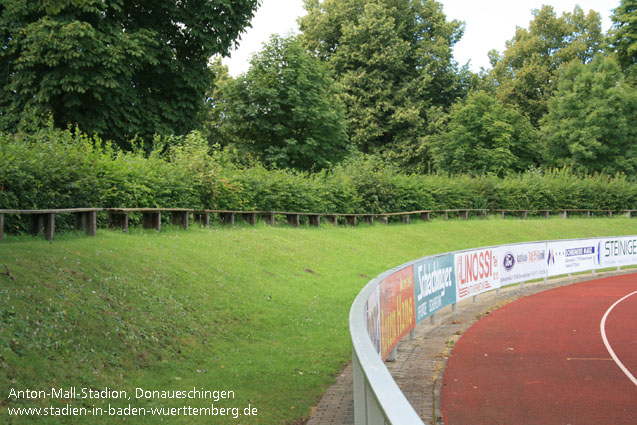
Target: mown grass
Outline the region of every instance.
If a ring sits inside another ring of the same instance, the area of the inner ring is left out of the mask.
[[[93,239],[79,234],[56,235],[54,243],[27,236],[6,236],[0,247],[0,423],[159,423],[159,417],[69,417],[9,418],[7,407],[64,407],[64,400],[9,400],[9,390],[45,389],[64,387],[127,390],[132,400],[65,400],[75,407],[135,406],[198,407],[257,407],[259,416],[223,417],[165,416],[162,423],[285,424],[306,417],[352,354],[346,320],[352,300],[369,279],[383,271],[420,256],[457,249],[512,242],[590,236],[636,234],[637,221],[624,218],[555,220],[437,220],[406,225],[308,228],[266,227],[163,229],[161,233],[132,229],[131,234],[102,230]],[[186,389],[233,390],[234,400],[134,400],[135,387],[153,390],[181,390]]]

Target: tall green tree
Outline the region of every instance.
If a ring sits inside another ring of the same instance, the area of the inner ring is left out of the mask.
[[[590,62],[596,53],[600,52],[604,46],[604,37],[601,30],[601,17],[597,12],[591,11],[587,14],[577,5],[572,13],[565,13],[559,18],[551,5],[533,11],[534,18],[530,23],[529,28],[518,28],[513,38],[506,43],[506,48],[503,54],[491,50],[490,55],[492,67],[490,75],[498,97],[503,102],[514,105],[527,115],[535,126],[539,126],[540,119],[546,114],[548,101],[556,89],[560,66],[575,60],[581,63]]]
[[[300,21],[303,43],[310,52],[329,64],[342,93],[347,108],[348,130],[352,142],[363,152],[390,151],[405,163],[421,162],[418,149],[427,130],[429,112],[436,107],[448,108],[457,98],[465,95],[465,83],[452,54],[452,49],[463,33],[463,24],[457,21],[447,21],[439,2],[431,0],[305,0],[307,14]]]
[[[273,36],[260,52],[253,57],[250,68],[247,73],[220,86],[225,102],[221,130],[230,141],[268,166],[292,168],[299,170],[322,169],[343,159],[348,154],[348,144],[343,106],[326,65],[308,54],[296,38]]]
[[[561,74],[557,92],[549,103],[549,113],[544,120],[543,131],[546,142],[547,164],[555,166],[562,166],[566,165],[587,173],[602,172],[613,174],[620,172],[635,176],[637,169],[637,90],[626,82],[620,67],[613,59],[599,55],[592,63],[584,65],[576,61],[566,67]]]
[[[623,69],[631,76],[633,84],[637,82],[637,0],[621,0],[619,6],[613,12],[611,18],[613,22],[613,27],[610,35],[611,43],[617,54],[618,60]]]
[[[527,118],[513,106],[504,104],[486,91],[470,92],[467,98],[460,101],[452,107],[448,119],[441,132],[429,137],[432,148],[435,165],[438,170],[454,173],[492,173],[500,175],[513,171],[520,172],[539,165],[541,157],[541,150],[538,143],[538,133]]]
[[[0,73],[0,128],[11,131],[40,125],[51,116],[56,126],[61,127],[76,124],[81,130],[123,143],[136,135],[149,139],[154,134],[184,134],[197,125],[210,81],[210,73],[207,67],[209,58],[215,54],[225,54],[251,19],[259,0],[211,0],[193,1],[155,0],[47,0],[37,1],[3,0],[0,9]]]
[[[207,140],[212,144],[223,144],[224,140],[221,131],[221,127],[223,120],[224,109],[226,102],[222,88],[232,80],[227,66],[222,63],[222,58],[218,56],[211,60],[209,67],[212,77],[210,84],[206,93],[206,117],[203,121],[202,126],[202,133]]]

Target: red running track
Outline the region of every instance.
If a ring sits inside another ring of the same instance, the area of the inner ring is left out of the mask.
[[[444,373],[441,400],[443,417],[445,425],[587,425],[633,425],[637,423],[637,369],[637,274],[632,274],[589,281],[547,291],[512,302],[475,323],[458,341],[453,349]],[[617,359],[626,368],[625,373],[612,357],[603,340],[600,325],[605,313],[618,301],[628,295],[609,312],[605,322],[605,331],[608,342]]]

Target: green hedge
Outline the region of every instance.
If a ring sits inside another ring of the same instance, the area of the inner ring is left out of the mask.
[[[474,208],[509,209],[550,209],[575,208],[598,209],[637,209],[637,185],[627,177],[598,175],[581,177],[568,170],[545,171],[537,170],[504,178],[488,176],[407,175],[375,158],[356,157],[327,171],[312,174],[281,170],[269,170],[259,165],[239,166],[223,151],[210,148],[206,140],[196,133],[180,138],[156,139],[152,152],[120,152],[108,143],[76,132],[45,129],[34,135],[0,135],[0,208],[33,209],[87,207],[171,207],[252,210],[272,210],[301,212],[376,213],[431,209]],[[8,229],[20,231],[25,225],[7,216]]]

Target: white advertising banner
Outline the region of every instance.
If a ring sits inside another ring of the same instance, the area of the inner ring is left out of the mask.
[[[457,301],[500,287],[499,272],[500,268],[498,256],[499,252],[499,248],[487,248],[462,252],[454,254],[454,258],[457,295]]]
[[[500,286],[502,286],[537,279],[543,278],[547,276],[547,249],[546,242],[533,243],[499,246],[500,270]]]
[[[601,267],[608,267],[628,265],[632,265],[637,264],[637,236],[624,236],[622,237],[606,238],[598,240],[598,262]]]
[[[552,276],[592,270],[599,268],[598,251],[598,239],[587,239],[585,240],[574,240],[547,242],[547,262],[548,276]]]

